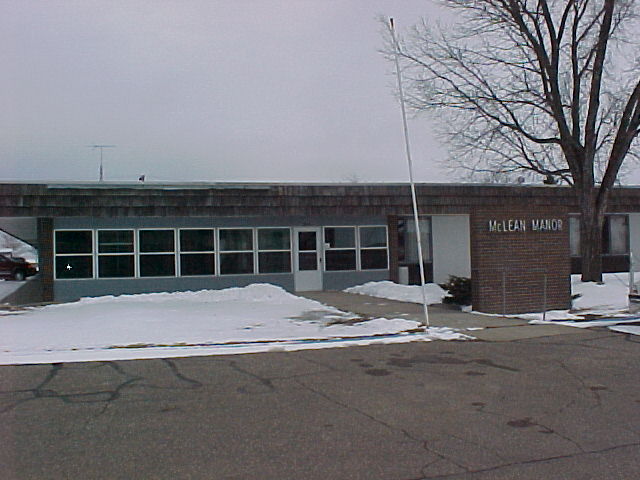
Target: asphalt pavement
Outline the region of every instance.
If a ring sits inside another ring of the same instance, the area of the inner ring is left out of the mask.
[[[462,312],[458,307],[440,304],[435,304],[428,307],[429,324],[432,326],[447,327],[460,330],[480,340],[491,341],[508,341],[574,333],[576,328],[559,325],[529,325],[527,320],[505,316]],[[346,311],[352,312],[367,318],[383,317],[388,318],[401,318],[426,323],[422,304],[411,303],[373,297],[365,295],[347,293],[342,291],[318,291],[316,292],[305,292],[300,295],[340,309]]]
[[[17,479],[367,479],[411,480],[426,479],[640,479],[640,338],[599,329],[567,329],[566,333],[504,341],[431,342],[243,355],[0,367],[0,479]]]

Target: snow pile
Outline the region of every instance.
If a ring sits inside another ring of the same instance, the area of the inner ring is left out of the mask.
[[[345,289],[344,292],[371,296],[393,300],[422,304],[423,300],[420,285],[403,285],[388,281],[378,281],[376,282],[370,282],[357,286]],[[433,283],[425,284],[425,293],[428,304],[442,303],[442,299],[446,296],[447,292],[438,285]]]
[[[274,285],[256,284],[245,287],[191,292],[161,293],[86,298],[74,303],[55,305],[30,310],[20,315],[0,315],[0,364],[39,363],[74,361],[107,360],[258,352],[273,350],[293,350],[379,343],[460,339],[471,338],[446,328],[419,329],[420,324],[413,320],[380,318],[368,320],[309,299],[297,297]]]
[[[83,298],[76,302],[48,306],[49,309],[64,308],[76,308],[91,305],[107,304],[111,305],[126,304],[131,305],[153,303],[170,303],[174,302],[202,304],[224,302],[247,302],[251,303],[266,302],[279,305],[296,303],[302,305],[310,305],[309,301],[315,305],[319,305],[328,310],[340,311],[332,307],[326,306],[312,300],[296,296],[286,291],[281,287],[270,284],[252,284],[245,287],[235,287],[218,290],[206,290],[179,292],[164,292],[113,296],[113,295]]]
[[[581,296],[573,301],[573,310],[587,311],[593,314],[606,314],[617,313],[628,310],[629,277],[629,273],[613,273],[609,274],[603,274],[603,284],[598,284],[594,282],[582,282],[579,275],[572,275],[572,295],[578,294]]]

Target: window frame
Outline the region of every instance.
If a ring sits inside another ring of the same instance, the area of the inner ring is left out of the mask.
[[[54,229],[52,234],[53,258],[53,276],[54,280],[66,281],[81,280],[95,279],[97,274],[96,255],[95,255],[97,247],[96,242],[97,236],[94,228],[63,228],[59,229]],[[58,253],[57,251],[56,232],[85,232],[87,231],[91,233],[91,253]],[[75,278],[59,278],[57,275],[58,257],[78,257],[91,257],[91,276]]]
[[[293,252],[293,230],[291,227],[277,226],[254,227],[255,233],[254,246],[255,266],[254,271],[256,275],[267,275],[288,274],[292,274],[294,268],[293,261],[294,263]],[[259,243],[259,230],[280,230],[288,229],[289,243],[289,249],[261,249]],[[275,252],[289,252],[289,270],[281,272],[261,272],[259,259],[260,253],[273,253]]]
[[[94,262],[95,266],[95,279],[122,279],[139,278],[138,264],[137,257],[138,259],[137,240],[138,236],[136,228],[98,228],[94,229],[93,228],[95,240],[95,258]],[[100,257],[104,257],[106,256],[133,256],[134,262],[134,269],[133,276],[120,277],[106,276],[100,276],[99,267],[99,261]],[[132,231],[132,241],[133,245],[132,252],[118,252],[100,253],[99,248],[100,246],[99,239],[101,231]]]
[[[176,277],[197,278],[218,276],[219,261],[218,256],[219,245],[218,241],[217,228],[213,227],[177,227],[176,242],[177,242],[176,247],[177,263],[176,268]],[[214,250],[210,251],[183,251],[180,233],[185,230],[211,230],[213,235]],[[181,256],[183,254],[189,255],[198,254],[212,254],[214,262],[213,274],[193,275],[182,275]]]
[[[389,256],[389,242],[388,225],[357,225],[357,236],[356,241],[358,253],[357,254],[357,261],[358,271],[384,271],[389,270],[390,259]],[[361,244],[360,230],[363,228],[384,228],[385,234],[385,247],[362,247]],[[386,268],[376,268],[366,269],[362,268],[362,251],[373,250],[383,250],[383,248],[386,252]]]
[[[257,275],[257,254],[256,256],[257,238],[256,227],[218,227],[217,230],[216,244],[218,248],[217,251],[217,263],[216,267],[219,276],[249,275]],[[224,230],[250,230],[252,235],[252,248],[249,250],[222,250],[222,243],[220,239],[220,233]],[[236,253],[252,253],[252,262],[253,268],[252,272],[246,273],[247,272],[239,273],[222,273],[222,264],[221,257],[225,254],[233,254]]]
[[[138,275],[134,278],[150,279],[157,278],[173,278],[178,277],[178,271],[177,252],[178,242],[176,228],[166,227],[146,227],[135,229],[136,233],[137,248],[136,263],[135,267]],[[172,252],[167,251],[147,252],[142,252],[141,250],[140,233],[144,231],[173,231],[173,244],[174,248]],[[168,255],[173,254],[174,271],[172,275],[164,275],[158,276],[159,275],[143,276],[140,265],[143,256],[153,256]]]
[[[358,248],[358,225],[327,225],[322,227],[322,259],[323,261],[322,272],[349,272],[360,271]],[[352,228],[354,232],[354,247],[330,247],[327,245],[325,231],[332,228]],[[349,251],[353,250],[355,254],[355,269],[348,269],[332,270],[327,269],[327,252],[336,251]]]
[[[330,225],[322,226],[322,250],[323,272],[375,272],[388,271],[390,262],[389,241],[389,232],[388,225],[384,224],[366,224],[362,225]],[[325,241],[325,230],[331,228],[352,228],[354,231],[354,247],[329,247]],[[351,269],[331,270],[327,269],[327,262],[326,253],[332,251],[351,251],[355,251],[355,269]],[[363,247],[361,241],[360,232],[362,228],[384,228],[386,243],[385,247]],[[369,250],[386,250],[386,268],[362,269],[362,252]]]

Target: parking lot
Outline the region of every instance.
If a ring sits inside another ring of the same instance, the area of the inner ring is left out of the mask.
[[[637,338],[600,329],[574,330],[566,334],[510,341],[434,342],[228,356],[0,367],[0,477],[5,479],[48,478],[382,479],[405,480],[440,478],[463,479],[538,479],[542,478],[627,479],[640,477],[640,350]]]

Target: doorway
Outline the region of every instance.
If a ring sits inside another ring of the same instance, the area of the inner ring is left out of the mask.
[[[322,274],[321,227],[298,227],[294,229],[294,282],[296,291],[317,291],[323,289]]]

